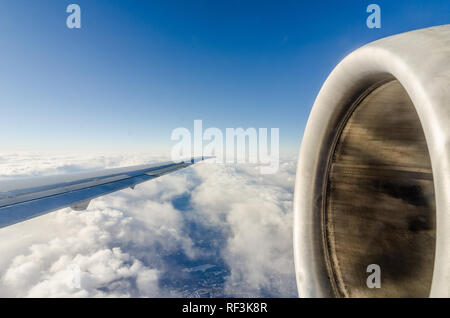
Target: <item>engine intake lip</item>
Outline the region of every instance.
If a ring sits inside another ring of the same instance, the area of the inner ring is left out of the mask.
[[[294,205],[294,247],[296,274],[299,297],[333,297],[338,296],[363,297],[368,296],[360,293],[346,293],[339,284],[331,259],[326,216],[330,168],[337,143],[349,119],[360,104],[376,90],[391,82],[399,83],[411,101],[422,129],[429,155],[434,190],[435,216],[435,250],[428,253],[433,253],[434,265],[431,266],[429,297],[450,297],[450,267],[450,218],[447,214],[450,210],[450,32],[450,25],[413,31],[376,41],[357,50],[344,59],[332,72],[319,93],[310,115],[302,143],[297,171]],[[412,292],[391,294],[395,296],[423,296],[423,291],[416,295]],[[344,272],[349,270],[344,267],[340,270]],[[392,296],[388,293],[380,296]]]

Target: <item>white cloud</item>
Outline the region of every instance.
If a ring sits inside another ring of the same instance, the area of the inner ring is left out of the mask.
[[[196,168],[203,181],[193,195],[193,201],[197,209],[206,215],[217,224],[224,222],[232,230],[227,243],[222,252],[231,270],[231,275],[227,282],[226,289],[229,294],[247,296],[277,295],[291,296],[295,293],[293,279],[292,232],[292,189],[296,164],[292,161],[283,165],[278,175],[274,176],[260,176],[256,167],[244,167],[228,166],[216,167],[208,165]]]
[[[191,275],[206,275],[209,270],[216,270],[222,261],[226,268],[223,275],[224,283],[214,289],[222,289],[222,295],[239,296],[277,296],[288,297],[296,295],[292,250],[292,196],[295,173],[295,159],[282,161],[278,174],[261,176],[258,166],[201,164],[138,186],[134,191],[126,190],[94,200],[87,211],[77,212],[66,209],[0,230],[0,297],[139,297],[186,296],[185,288],[178,281]],[[133,165],[164,158],[145,155],[71,156],[20,155],[0,156],[0,175],[4,180],[18,174],[24,176],[71,172],[85,169]],[[223,245],[200,241],[197,231],[207,229],[222,236]],[[192,263],[192,267],[209,265],[205,271],[182,271]],[[188,209],[184,210],[175,204],[178,197],[188,201]],[[220,259],[215,263],[210,261],[218,246]]]

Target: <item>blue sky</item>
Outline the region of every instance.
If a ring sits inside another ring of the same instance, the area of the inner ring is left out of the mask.
[[[389,35],[430,26],[450,23],[450,4],[449,0],[293,1],[214,1],[180,0],[176,1],[52,0],[6,0],[0,2],[0,108],[1,112],[0,143],[2,150],[37,150],[124,151],[169,152],[174,142],[170,141],[170,133],[177,127],[193,128],[194,119],[202,119],[205,127],[280,128],[281,152],[297,152],[309,112],[316,96],[325,79],[337,63],[350,52],[364,44]],[[66,7],[71,3],[79,4],[82,10],[82,29],[72,31],[66,27]],[[380,4],[382,12],[382,29],[368,29],[366,25],[366,7],[372,3]]]

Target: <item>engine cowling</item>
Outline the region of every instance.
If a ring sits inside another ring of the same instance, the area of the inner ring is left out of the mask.
[[[308,121],[301,147],[297,172],[294,207],[294,250],[297,282],[299,297],[450,297],[450,24],[409,32],[380,40],[367,45],[350,54],[332,72],[319,93]],[[379,265],[381,270],[381,288],[368,288],[366,281],[368,276],[367,267],[372,264]]]

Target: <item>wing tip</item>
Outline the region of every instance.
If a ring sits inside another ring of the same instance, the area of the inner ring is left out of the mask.
[[[190,161],[192,163],[190,164],[195,164],[195,163],[210,159],[217,158],[214,156],[203,156],[199,157],[192,157]]]

